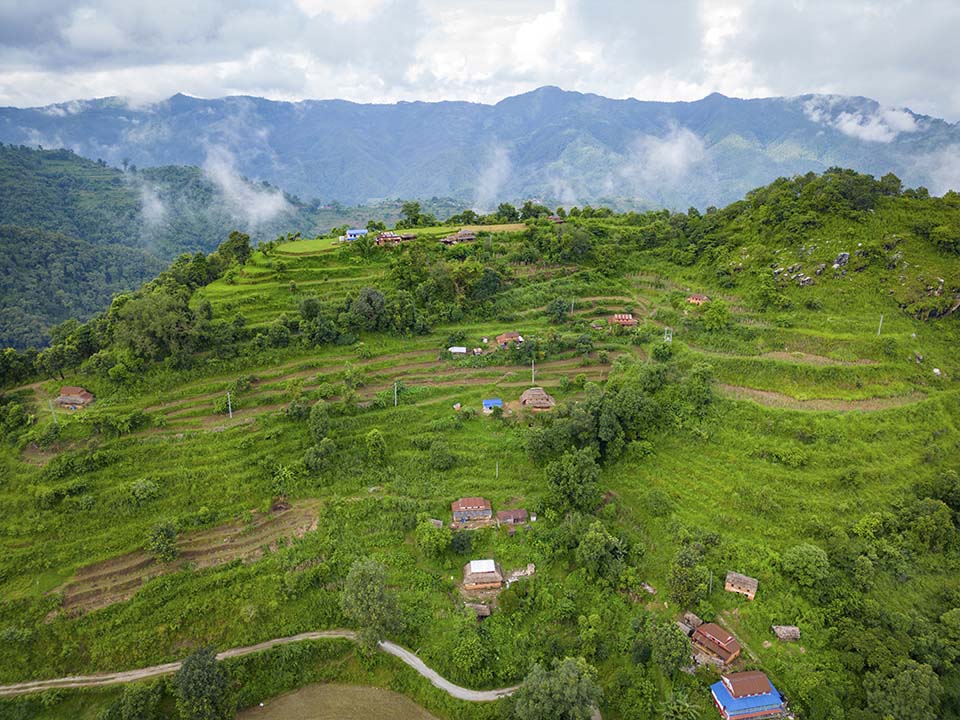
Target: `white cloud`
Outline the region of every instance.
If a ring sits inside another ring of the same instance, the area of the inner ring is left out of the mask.
[[[489,156],[485,165],[481,170],[476,183],[476,197],[473,208],[480,212],[489,212],[494,204],[501,196],[501,190],[509,178],[511,170],[511,163],[507,149],[502,146],[494,146],[489,152]]]
[[[960,144],[955,144],[945,148],[941,151],[924,155],[917,159],[915,169],[920,175],[927,178],[928,188],[934,195],[942,195],[949,190],[960,191]]]
[[[639,136],[631,143],[625,164],[621,167],[619,175],[627,184],[632,193],[639,197],[657,197],[661,191],[677,187],[706,156],[704,141],[687,128],[672,128],[668,136],[658,137],[647,135]]]
[[[912,133],[921,129],[915,117],[906,110],[891,108],[877,108],[869,111],[853,110],[842,110],[836,112],[838,105],[844,102],[844,98],[837,96],[817,96],[804,102],[804,113],[813,122],[834,128],[846,135],[866,142],[891,143],[900,133]]]
[[[139,189],[141,204],[141,214],[144,224],[149,227],[153,227],[162,223],[167,213],[167,209],[160,197],[156,189],[150,183],[141,180]]]
[[[259,188],[244,180],[237,172],[235,158],[227,149],[221,146],[210,146],[207,151],[207,156],[203,166],[204,173],[214,184],[223,197],[227,209],[236,217],[243,219],[255,228],[283,213],[289,212],[291,208],[281,192],[275,189]]]

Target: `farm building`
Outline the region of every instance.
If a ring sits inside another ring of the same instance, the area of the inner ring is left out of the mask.
[[[687,297],[687,303],[699,306],[707,302],[711,299],[706,295],[695,293]]]
[[[499,589],[503,583],[503,574],[493,559],[471,560],[464,566],[463,589],[468,590],[478,590]]]
[[[478,497],[468,497],[458,499],[451,504],[453,520],[455,522],[464,522],[475,519],[488,519],[492,517],[492,511],[490,502],[484,498]]]
[[[483,399],[482,404],[484,414],[491,414],[494,410],[494,408],[503,408],[503,403],[502,399],[498,398],[494,398],[490,399]]]
[[[619,313],[613,315],[611,319],[611,324],[615,324],[624,327],[635,327],[638,325],[638,321],[631,313]]]
[[[368,230],[363,228],[351,228],[346,231],[345,238],[348,241],[353,241],[368,234]]]
[[[732,571],[727,573],[725,584],[725,590],[743,595],[752,601],[755,597],[758,586],[758,580]]]
[[[520,402],[521,406],[537,410],[548,410],[556,405],[556,401],[541,387],[532,387],[523,392],[520,397]]]
[[[93,394],[81,387],[75,386],[64,386],[60,388],[60,393],[55,401],[60,406],[73,410],[85,407],[91,403],[94,399]]]
[[[772,630],[776,636],[780,641],[796,641],[800,639],[800,629],[796,626],[783,626],[773,625]]]
[[[561,224],[565,223],[565,219],[558,215],[551,215],[546,218],[549,222],[556,224]]]
[[[507,349],[511,343],[522,344],[524,341],[523,337],[517,332],[511,331],[500,334],[496,338],[496,342],[499,347],[503,349]]]
[[[395,245],[400,243],[402,239],[400,235],[390,231],[386,231],[378,234],[375,242],[377,246]]]
[[[460,230],[460,231],[440,239],[440,242],[446,245],[454,245],[463,242],[470,242],[476,240],[476,235],[473,231]]]
[[[736,659],[741,652],[741,648],[737,640],[731,633],[714,623],[705,623],[694,630],[691,640],[695,647],[717,658],[725,665]]]
[[[528,521],[528,512],[524,509],[509,509],[496,512],[497,523],[510,525],[523,524]]]
[[[455,355],[467,355],[467,348],[464,346],[452,346],[448,348],[448,352]]]
[[[721,680],[711,686],[711,693],[716,707],[725,720],[742,720],[777,716],[786,712],[786,706],[783,698],[764,673],[758,671],[723,674]]]
[[[491,609],[488,605],[480,603],[465,603],[465,608],[473,611],[477,619],[480,620],[491,615]]]

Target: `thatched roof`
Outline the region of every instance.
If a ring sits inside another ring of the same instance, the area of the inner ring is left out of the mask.
[[[796,626],[785,626],[773,625],[772,630],[779,640],[784,641],[795,641],[800,639],[800,629]]]
[[[522,406],[540,409],[548,409],[556,406],[556,402],[542,387],[532,387],[523,392],[520,397],[520,402]]]

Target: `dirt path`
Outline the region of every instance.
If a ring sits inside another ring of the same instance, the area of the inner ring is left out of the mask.
[[[848,400],[821,398],[802,400],[776,392],[725,384],[717,385],[722,393],[740,400],[750,400],[769,407],[811,411],[876,411],[916,403],[927,397],[921,393],[914,392],[905,395],[883,398],[872,398],[856,400]]]
[[[174,673],[178,671],[182,663],[179,661],[128,671],[25,682],[0,687],[0,696],[13,696],[40,692],[51,689],[97,687],[140,681]],[[518,688],[514,687],[483,691],[471,690],[451,683],[430,668],[414,653],[390,641],[378,643],[381,650],[398,658],[428,680],[431,684],[458,699],[473,702],[485,702],[494,701],[513,693]],[[269,640],[253,645],[226,650],[217,654],[219,660],[244,656],[282,645],[311,640],[335,638],[357,639],[354,631],[341,629],[302,633],[297,635]]]

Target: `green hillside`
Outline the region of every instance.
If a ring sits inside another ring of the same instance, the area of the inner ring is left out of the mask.
[[[719,675],[709,664],[686,674],[690,647],[672,624],[688,610],[735,633],[744,651],[733,668],[764,670],[800,718],[868,720],[960,717],[959,355],[960,195],[933,198],[884,180],[838,170],[774,183],[719,211],[614,214],[603,209],[571,209],[560,226],[541,218],[513,232],[479,231],[477,241],[445,247],[426,234],[397,248],[335,243],[330,237],[265,244],[253,252],[247,237],[235,233],[209,256],[186,257],[82,326],[67,327],[39,357],[8,350],[2,357],[0,592],[0,683],[131,668],[180,659],[207,643],[222,649],[318,629],[359,626],[341,603],[355,564],[370,557],[383,566],[394,607],[373,631],[402,644],[452,682],[480,689],[522,683],[533,664],[580,656],[597,670],[603,718],[716,717],[708,689]],[[513,700],[470,704],[449,698],[388,656],[341,642],[316,641],[224,663],[230,675],[229,701],[245,708],[306,682],[335,680],[403,691],[440,718],[510,718]],[[0,713],[16,717],[119,717],[132,690],[67,691],[0,701]],[[464,564],[493,557],[506,574],[535,564],[535,574],[501,591],[491,616],[478,623],[459,593]],[[538,517],[528,527],[438,531],[428,518],[450,521],[452,500],[487,497],[495,510],[524,507]],[[67,382],[89,388],[97,399],[87,410],[49,412],[48,401]],[[533,379],[559,402],[551,412],[534,413],[517,402]],[[754,601],[723,590],[728,570],[760,581]],[[171,688],[161,682],[148,702],[176,718]],[[524,344],[498,350],[494,338],[507,330],[522,333]],[[797,625],[800,641],[779,642],[770,626]],[[504,414],[479,412],[488,397],[505,401]],[[633,313],[636,328],[613,326],[613,313]],[[172,546],[153,531],[164,523],[176,533]],[[460,345],[484,352],[462,358],[446,350]]]
[[[49,339],[48,329],[68,318],[88,319],[108,305],[112,294],[133,290],[182,253],[211,252],[233,230],[245,231],[256,241],[299,232],[311,236],[336,226],[366,224],[371,217],[394,222],[400,217],[401,202],[385,202],[375,207],[346,207],[339,204],[305,203],[265,184],[255,184],[223,171],[216,177],[196,167],[173,166],[142,169],[129,165],[123,170],[81,157],[68,150],[45,150],[0,144],[0,247],[4,273],[0,283],[0,347],[42,347]],[[437,199],[425,204],[425,210],[447,216],[461,209],[460,205]]]

